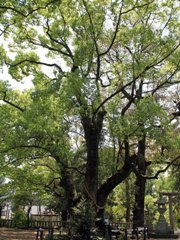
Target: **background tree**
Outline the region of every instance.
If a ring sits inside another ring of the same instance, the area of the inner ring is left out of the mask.
[[[49,202],[51,202],[56,192],[54,184],[52,188],[52,182],[54,182],[54,179],[59,179],[59,175],[55,171],[53,168],[53,164],[51,162],[51,167],[49,168],[44,159],[40,161],[36,160],[36,164],[32,161],[19,166],[8,165],[1,170],[6,176],[6,184],[4,188],[4,196],[2,197],[8,196],[4,201],[5,205],[6,204],[5,200],[11,202],[13,219],[14,219],[17,226],[29,227],[30,218],[32,206],[39,206],[40,209],[42,205],[43,206],[47,206]]]

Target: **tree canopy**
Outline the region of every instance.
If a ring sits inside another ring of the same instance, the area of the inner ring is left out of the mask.
[[[75,206],[79,198],[84,196],[90,199],[98,211],[104,209],[108,197],[112,190],[133,172],[138,176],[154,175],[153,170],[154,163],[161,163],[164,167],[178,161],[180,145],[179,124],[179,109],[176,109],[173,100],[178,102],[179,78],[179,38],[178,1],[120,0],[87,1],[59,0],[30,0],[12,1],[0,1],[1,28],[1,48],[0,57],[2,69],[8,68],[7,81],[0,81],[0,95],[1,99],[0,112],[0,155],[2,168],[9,164],[16,166],[29,162],[34,164],[39,159],[45,159],[49,166],[53,163],[61,179],[54,184],[54,188],[62,188],[67,199],[67,209]],[[24,91],[14,90],[10,83],[11,78],[19,82],[25,82],[32,81],[33,87]]]

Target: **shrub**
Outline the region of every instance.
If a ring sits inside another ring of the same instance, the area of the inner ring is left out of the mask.
[[[15,209],[14,210],[13,214],[14,226],[18,228],[22,228],[26,227],[26,219],[27,221],[26,216],[26,214],[22,208],[20,207],[19,207]]]
[[[95,212],[93,206],[87,200],[83,199],[82,199],[78,205],[74,208],[74,215],[72,221],[72,227],[73,235],[73,239],[80,240],[87,240],[92,239],[92,235],[96,236],[97,231],[95,227]],[[93,239],[95,239],[94,237]]]

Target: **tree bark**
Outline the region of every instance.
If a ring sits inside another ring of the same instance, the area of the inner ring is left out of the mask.
[[[146,179],[140,178],[142,177],[138,177],[136,178],[135,189],[135,204],[133,212],[133,227],[134,229],[138,227],[143,227],[144,225],[144,209],[145,191]]]
[[[98,177],[99,157],[99,142],[100,140],[103,123],[104,118],[105,114],[105,111],[101,111],[103,112],[98,112],[96,118],[93,119],[88,116],[82,116],[81,121],[82,119],[82,123],[84,130],[86,143],[87,149],[87,158],[86,171],[84,184],[85,190],[86,195],[94,201],[95,201],[95,198],[98,186]]]
[[[30,222],[30,214],[32,207],[32,203],[34,202],[30,202],[28,207],[27,214],[27,228],[29,228]]]
[[[0,205],[0,220],[2,217],[2,212],[3,206]]]
[[[76,206],[77,200],[78,199],[76,190],[74,185],[73,180],[68,171],[66,171],[66,169],[61,171],[61,179],[60,186],[64,189],[66,202],[64,212],[68,211],[66,212],[70,213],[72,208],[72,207]]]
[[[130,222],[131,207],[131,200],[129,199],[131,199],[129,187],[129,183],[128,179],[125,179],[125,185],[126,199],[126,217],[125,215],[126,222]]]
[[[133,211],[133,226],[134,230],[135,228],[144,226],[144,213],[145,195],[146,179],[138,175],[136,175],[135,190],[135,203]],[[143,139],[138,142],[138,159],[137,163],[138,171],[140,174],[145,174],[147,166],[145,158],[145,151],[146,145],[145,147],[146,138],[144,135]]]

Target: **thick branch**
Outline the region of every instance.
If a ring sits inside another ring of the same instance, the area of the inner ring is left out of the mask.
[[[50,185],[52,185],[56,180],[60,180],[62,178],[59,177],[55,177],[57,178],[53,178],[47,185],[44,186],[46,187],[50,187]]]
[[[134,10],[135,9],[144,7],[154,2],[154,0],[145,4],[135,6],[132,8],[128,10],[123,12],[122,10],[123,8],[124,1],[122,1],[121,7],[119,13],[117,22],[115,30],[114,35],[110,44],[108,48],[105,52],[101,53],[100,52],[100,56],[106,55],[111,49],[115,41],[117,34],[119,26],[121,20],[121,16],[124,14],[128,14],[127,13]]]
[[[131,81],[125,85],[121,87],[116,91],[108,97],[103,101],[101,103],[98,107],[94,112],[94,116],[97,114],[101,107],[103,107],[106,102],[107,102],[119,93],[125,88],[130,85],[135,81],[133,80]]]
[[[32,10],[26,14],[22,12],[14,7],[6,6],[0,6],[0,9],[10,10],[18,14],[19,15],[20,15],[26,18],[32,14],[33,13],[41,9],[45,9],[46,8],[50,5],[60,0],[54,0],[52,1],[51,1],[44,6],[42,7],[38,7]]]
[[[28,41],[29,39],[29,42],[36,46],[39,46],[47,49],[51,51],[57,52],[67,57],[69,57],[71,56],[67,53],[63,51],[58,48],[57,48],[50,46],[49,45],[42,42],[35,42],[35,40],[34,39],[30,39],[29,37]]]
[[[153,96],[155,92],[156,94],[156,90],[157,91],[163,87],[164,85],[169,84],[170,84],[169,80],[171,80],[174,75],[179,71],[179,62],[176,68],[172,74],[167,78],[167,80],[158,85],[152,92],[152,94]]]
[[[140,8],[147,6],[153,3],[154,1],[154,0],[150,2],[148,2],[146,3],[141,5],[137,5],[133,7],[132,8],[125,11],[120,14],[125,14],[129,13],[129,12],[134,10]]]
[[[122,116],[126,114],[125,113],[130,107],[133,102],[134,104],[135,98],[136,97],[132,98],[130,99],[132,100],[129,100],[125,107],[122,109],[121,114]]]
[[[100,56],[106,55],[111,49],[115,41],[119,27],[119,26],[121,19],[122,12],[124,1],[122,1],[122,2],[119,13],[117,22],[115,30],[114,35],[110,44],[106,51],[102,53],[100,53]]]
[[[134,155],[130,157],[129,157],[128,161],[127,159],[124,165],[121,169],[117,171],[117,173],[112,176],[109,178],[108,178],[106,182],[101,185],[97,192],[97,204],[101,206],[104,205],[105,205],[107,198],[110,193],[114,188],[128,177],[132,171],[132,162],[136,162],[137,161],[137,157],[138,156]]]
[[[101,103],[94,112],[94,115],[96,115],[100,108],[103,107],[106,102],[107,102],[122,91],[124,89],[128,86],[130,85],[149,70],[150,69],[161,63],[169,57],[180,45],[180,43],[178,43],[172,50],[159,60],[156,62],[149,65],[145,67],[143,71],[140,73],[131,81],[125,85],[116,90],[115,92],[108,97],[103,101]]]
[[[137,175],[143,178],[148,179],[158,179],[159,174],[162,173],[166,172],[170,166],[174,164],[179,158],[180,160],[180,155],[178,156],[171,161],[164,169],[157,171],[155,175],[153,176],[149,176],[141,174],[139,172],[136,168],[134,164],[132,164],[133,168],[133,170],[135,173]]]
[[[12,25],[14,24],[9,24],[6,26],[5,27],[3,30],[1,28],[0,31],[1,32],[0,35],[1,37],[7,30],[11,25]]]
[[[162,29],[162,31],[164,31],[168,25],[172,18],[172,16],[173,10],[171,8],[171,12],[167,21]]]
[[[22,112],[24,112],[26,110],[13,103],[6,99],[6,92],[4,92],[4,94],[3,101],[13,107],[21,111]]]
[[[69,57],[74,61],[72,52],[71,51],[71,50],[67,44],[62,42],[63,41],[60,41],[52,37],[52,35],[50,33],[51,29],[50,31],[50,26],[48,20],[46,22],[47,30],[46,32],[50,40],[55,43],[64,47],[67,51],[68,52],[65,52],[59,49],[57,49],[57,51],[68,57]],[[45,46],[49,49],[52,50],[50,49],[51,47],[46,44],[45,45],[43,44]]]
[[[25,59],[17,63],[13,64],[11,64],[6,62],[6,64],[12,67],[15,67],[24,63],[27,62],[34,64],[40,65],[44,65],[50,67],[54,67],[59,68],[57,69],[61,72],[63,72],[60,66],[54,63],[52,64],[50,64],[38,61],[27,59]]]
[[[97,56],[97,60],[96,75],[96,80],[98,80],[100,75],[100,63],[101,65],[99,50],[97,42],[95,33],[94,26],[90,13],[89,13],[87,5],[85,1],[83,0],[83,3],[89,18],[90,26],[91,24],[92,34],[92,38],[94,42],[95,47]]]

